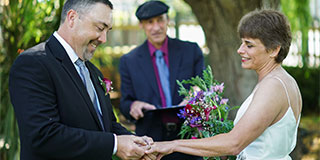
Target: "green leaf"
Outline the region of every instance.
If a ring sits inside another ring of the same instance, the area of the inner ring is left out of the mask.
[[[178,90],[179,95],[182,95],[186,97],[189,95],[189,91],[185,88],[179,80],[176,80],[177,83],[179,87],[179,92]]]

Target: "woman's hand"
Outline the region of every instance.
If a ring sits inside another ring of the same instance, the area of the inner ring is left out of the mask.
[[[139,160],[154,160],[158,159],[158,153],[154,152],[155,153],[146,154]]]
[[[164,156],[168,154],[170,154],[174,152],[175,142],[173,141],[169,141],[171,142],[155,142],[152,146],[151,144],[151,148],[145,152],[146,154],[157,153],[158,153],[157,158],[157,160],[159,160]]]

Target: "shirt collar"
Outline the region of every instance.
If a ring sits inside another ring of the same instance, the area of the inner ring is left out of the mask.
[[[166,38],[160,49],[164,54],[166,56],[167,53],[168,55],[168,37],[166,37]],[[146,42],[148,43],[149,51],[151,56],[154,56],[154,52],[157,50],[159,50],[153,46],[149,40]]]
[[[79,58],[77,54],[74,51],[70,45],[58,34],[59,33],[55,31],[53,34],[61,44],[66,51],[68,55],[72,62],[73,63],[75,63],[78,58]]]

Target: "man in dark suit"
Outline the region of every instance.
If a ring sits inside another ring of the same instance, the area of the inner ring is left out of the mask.
[[[183,97],[179,96],[178,91],[179,88],[176,81],[190,78],[201,74],[204,67],[202,51],[196,43],[187,42],[176,39],[169,38],[166,33],[169,20],[167,14],[169,6],[159,1],[148,1],[138,7],[136,15],[140,22],[140,27],[144,29],[147,39],[144,43],[127,54],[122,56],[120,60],[121,90],[122,95],[120,105],[121,112],[125,115],[126,118],[136,122],[136,135],[147,135],[151,137],[156,141],[176,139],[180,128],[179,120],[174,112],[164,112],[165,114],[158,112],[145,112],[159,108],[171,107],[173,105],[184,105]],[[166,157],[165,159],[192,159],[182,156]],[[164,65],[164,70],[160,64],[161,58]],[[168,74],[162,74],[165,70],[169,71]],[[159,51],[162,57],[158,58]]]
[[[92,57],[97,46],[106,42],[107,36],[107,32],[112,28],[112,4],[107,0],[67,0],[64,6],[61,17],[61,23],[59,29],[45,42],[31,48],[18,56],[11,69],[10,75],[9,88],[11,99],[15,112],[19,127],[21,144],[21,160],[56,160],[60,159],[77,160],[102,160],[111,159],[112,155],[116,155],[123,159],[138,159],[143,156],[148,143],[152,143],[152,139],[145,137],[137,137],[133,135],[117,122],[112,109],[109,96],[105,91],[99,80],[99,76],[102,80],[104,75],[88,60]]]

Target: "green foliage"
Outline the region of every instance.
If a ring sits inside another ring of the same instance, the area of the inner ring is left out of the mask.
[[[309,28],[311,25],[312,18],[310,14],[310,7],[309,9],[310,0],[302,0],[304,1],[298,0],[281,0],[281,8],[284,13],[285,13],[289,20],[291,25],[291,28],[294,33],[304,28],[309,29]]]
[[[107,46],[102,45],[98,47],[94,54],[94,56],[90,61],[100,69],[104,76],[112,81],[113,92],[119,92],[120,90],[120,76],[118,67],[120,62],[120,58],[123,54],[114,53],[112,50],[112,48]]]
[[[221,84],[213,78],[212,70],[209,65],[203,72],[202,78],[198,76],[194,78],[194,77],[188,80],[177,81],[180,88],[178,93],[185,96],[188,103],[184,109],[180,111],[179,117],[183,118],[185,120],[181,128],[179,135],[183,138],[189,139],[192,138],[204,138],[211,137],[223,133],[227,133],[231,131],[233,127],[233,121],[227,119],[229,111],[238,107],[231,108],[227,103],[228,99],[223,98],[224,83]],[[190,84],[194,86],[188,91],[182,84]],[[203,157],[206,159],[219,160],[221,157]],[[233,159],[235,157],[229,157],[229,159]]]
[[[192,11],[191,7],[182,0],[164,0],[165,3],[171,7],[172,5],[172,9],[169,10],[169,17],[171,18],[178,19],[180,21],[186,22],[190,22],[195,21],[195,18],[192,12]]]
[[[206,70],[203,71],[203,78],[206,85],[206,88],[209,88],[213,83],[214,85],[214,79],[211,68],[209,65]]]
[[[0,41],[0,64],[0,105],[0,141],[4,139],[4,147],[0,148],[0,160],[8,160],[19,159],[17,155],[19,151],[19,140],[18,131],[14,114],[9,95],[8,86],[8,78],[11,65],[20,52],[38,43],[47,39],[52,33],[52,32],[58,28],[61,11],[63,3],[63,0],[56,1],[52,0],[41,1],[41,2],[33,0],[10,0],[8,5],[0,6],[0,24],[3,41]]]
[[[184,95],[182,96],[188,97],[189,93],[189,91],[181,84],[191,84],[191,85],[199,87],[201,90],[206,91],[213,85],[214,85],[214,82],[216,82],[213,78],[212,71],[210,66],[208,66],[206,70],[203,71],[203,79],[200,77],[199,76],[193,77],[189,80],[182,80],[182,82],[178,81],[178,80],[176,81],[180,89],[179,90],[179,95]],[[191,88],[192,93],[193,92],[193,88]]]
[[[320,113],[320,69],[318,68],[309,68],[289,67],[285,67],[286,71],[295,78],[299,87],[302,97],[303,107],[302,114],[305,115],[312,114],[316,114],[318,117]]]
[[[178,92],[180,96],[181,95],[185,97],[189,96],[189,90],[186,89],[181,82],[177,80],[178,81],[176,81],[179,87],[180,88]]]
[[[112,156],[112,160],[122,160],[120,158],[114,155]]]
[[[281,8],[288,18],[290,22],[292,31],[294,35],[297,35],[297,32],[301,32],[301,36],[302,40],[300,46],[301,44],[301,47],[299,51],[302,56],[302,62],[304,67],[307,67],[308,61],[308,32],[311,26],[312,20],[312,18],[310,14],[310,6],[309,8],[310,1],[308,0],[281,0]]]

